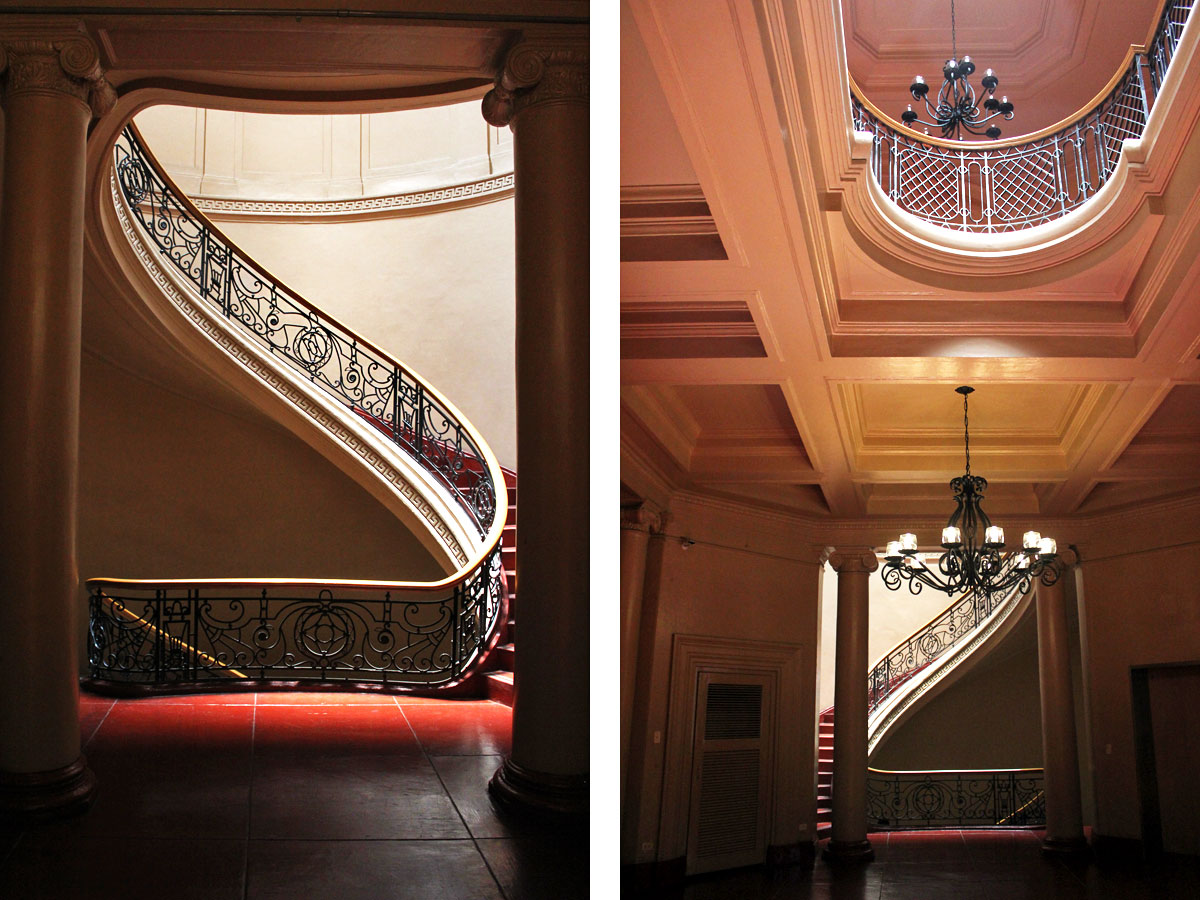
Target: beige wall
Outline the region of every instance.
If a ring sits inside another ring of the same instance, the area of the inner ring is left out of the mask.
[[[678,499],[671,505],[668,534],[650,538],[631,740],[627,808],[623,816],[622,862],[668,861],[683,856],[679,845],[660,846],[660,836],[676,833],[687,812],[664,802],[663,785],[667,768],[679,766],[683,748],[666,746],[670,716],[687,715],[689,710],[668,710],[672,639],[676,633],[800,645],[800,675],[784,687],[775,758],[775,822],[769,842],[778,845],[812,840],[815,834],[815,655],[820,613],[818,549],[797,546],[796,535],[785,519],[759,516],[728,505],[711,505]],[[682,537],[696,542],[685,550]]]
[[[81,577],[218,577],[259,576],[425,580],[442,578],[440,567],[414,536],[366,491],[295,436],[259,417],[231,415],[126,373],[89,352],[83,356],[78,553]]]
[[[1138,838],[1140,825],[1134,750],[1130,667],[1135,666],[1200,660],[1200,592],[1194,575],[1200,564],[1200,510],[1169,510],[1157,515],[1102,529],[1104,546],[1083,554],[1081,585],[1084,635],[1086,639],[1085,671],[1088,682],[1097,833],[1108,836]]]
[[[989,656],[978,665],[893,728],[871,759],[872,767],[889,770],[1040,768],[1042,757],[1036,623],[1032,608],[1017,627]]]
[[[478,100],[450,105],[391,113],[352,115],[272,115],[170,106],[153,106],[137,114],[135,122],[153,151],[185,193],[193,196],[271,200],[320,200],[378,196],[442,187],[512,171],[511,131],[490,126],[482,118]]]
[[[515,397],[515,255],[512,198],[429,214],[334,223],[223,221],[220,226],[243,250],[289,287],[409,367],[453,403],[482,434],[503,465],[516,468]],[[318,120],[372,120],[371,130],[399,143],[396,150],[371,150],[380,159],[403,156],[405,131],[399,118],[428,114],[422,128],[437,125],[450,107],[366,117],[238,116],[253,122],[257,134],[266,120],[282,129],[281,135],[316,127]],[[157,106],[139,114],[137,121],[155,123],[145,131],[147,143],[157,155],[164,146],[172,176],[187,172],[183,159],[197,159],[195,129],[167,127],[185,113],[193,118],[206,112]],[[301,151],[282,138],[272,152],[270,142],[258,141],[254,165],[263,170],[303,169],[304,161],[292,157]],[[456,116],[478,116],[477,104],[459,105]],[[465,123],[452,118],[463,132],[470,130]]]

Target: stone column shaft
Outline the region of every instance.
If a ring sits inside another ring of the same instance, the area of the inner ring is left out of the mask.
[[[2,220],[0,224],[0,385],[0,652],[6,674],[0,681],[0,814],[24,818],[49,816],[87,807],[95,783],[81,756],[78,710],[78,611],[81,599],[75,558],[86,134],[93,112],[89,102],[101,81],[96,47],[81,33],[30,26],[25,32],[14,19],[14,31],[0,30],[0,70],[7,69],[4,86],[5,136]]]
[[[636,672],[638,660],[642,602],[644,590],[647,551],[650,533],[659,529],[661,522],[659,515],[643,503],[639,507],[622,508],[620,554],[620,656],[621,808],[624,809],[624,799]]]
[[[1075,852],[1086,846],[1082,825],[1081,799],[1073,692],[1070,663],[1070,637],[1064,589],[1061,578],[1052,587],[1038,581],[1036,599],[1046,817],[1047,822],[1043,849],[1053,852]]]
[[[873,550],[864,548],[835,554],[829,560],[838,575],[835,678],[834,747],[832,786],[832,834],[824,853],[826,858],[835,861],[869,861],[875,856],[867,835],[866,792],[867,761],[869,577],[879,564]]]
[[[520,579],[520,651],[516,654],[512,752],[490,783],[493,797],[503,805],[529,812],[574,817],[586,811],[589,762],[589,482],[589,144],[588,65],[586,43],[564,39],[519,42],[509,53],[495,89],[484,98],[484,116],[494,126],[511,125],[514,135],[516,257],[516,378],[520,517],[517,551]]]

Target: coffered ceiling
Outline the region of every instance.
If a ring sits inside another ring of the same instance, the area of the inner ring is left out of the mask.
[[[1107,218],[1050,231],[1040,241],[956,237],[936,253],[924,233],[878,238],[846,211],[854,168],[848,104],[815,100],[845,84],[845,66],[888,66],[912,75],[915,59],[928,77],[940,68],[940,4],[846,0],[844,31],[834,0],[694,0],[627,0],[622,6],[622,444],[661,484],[834,518],[948,513],[947,483],[963,466],[961,384],[971,383],[971,470],[989,479],[989,511],[1060,517],[1134,504],[1200,488],[1200,383],[1200,133],[1194,118],[1178,118],[1171,161],[1137,170],[1148,187]],[[960,45],[971,39],[980,62],[1006,73],[1037,59],[1064,86],[1048,116],[1058,118],[1102,86],[1132,41],[1141,41],[1157,14],[1158,2],[1093,0],[1054,4],[1023,0],[1001,7],[959,2]]]

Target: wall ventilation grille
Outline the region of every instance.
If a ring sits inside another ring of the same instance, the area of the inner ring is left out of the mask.
[[[702,766],[696,858],[755,851],[758,841],[760,778],[760,751],[756,749],[743,750],[709,751],[704,754]]]
[[[705,740],[754,740],[759,738],[761,727],[763,686],[758,684],[711,683],[708,690],[706,707]]]

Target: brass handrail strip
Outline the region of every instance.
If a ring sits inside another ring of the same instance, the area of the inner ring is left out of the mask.
[[[136,624],[162,637],[173,646],[194,654],[214,667],[215,671],[229,674],[240,679],[245,679],[249,677],[241,671],[225,665],[210,655],[163,631],[156,626],[131,611],[122,604],[100,591],[96,594],[99,599],[107,603],[112,610],[123,617],[132,624]]]

